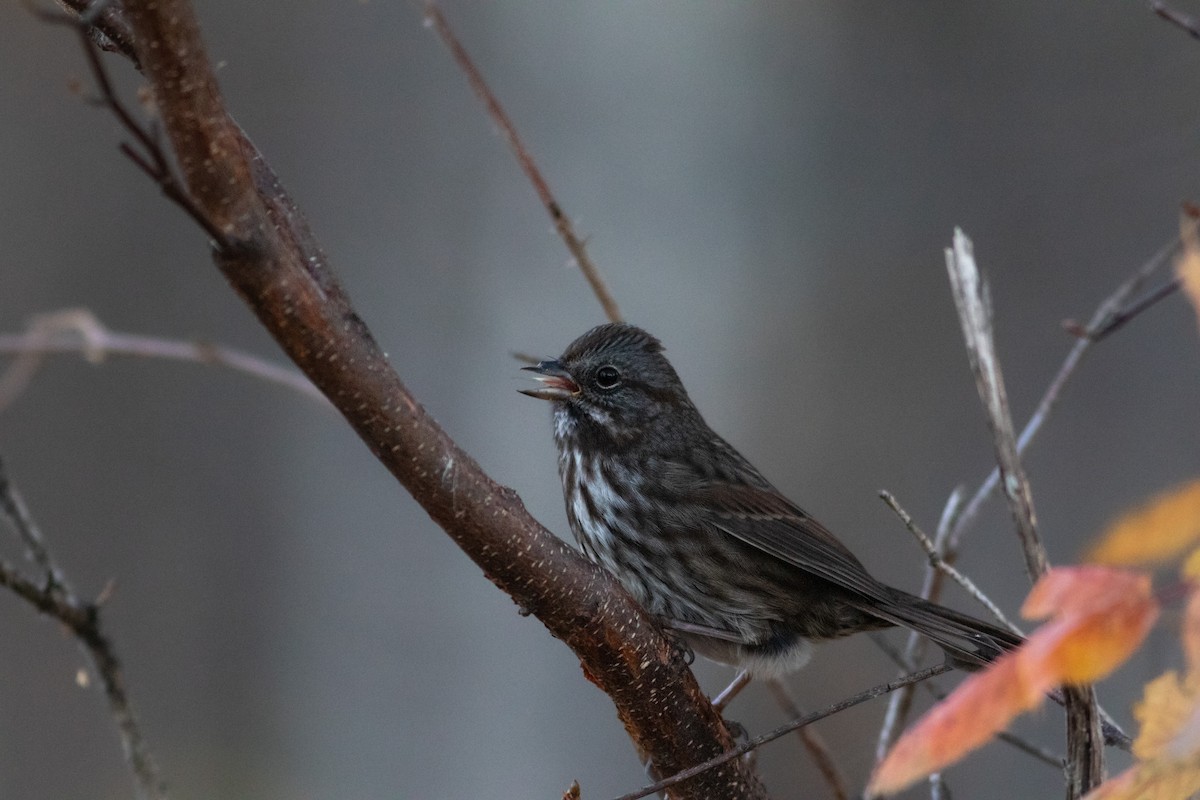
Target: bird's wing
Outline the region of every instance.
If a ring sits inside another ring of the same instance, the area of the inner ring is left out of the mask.
[[[868,598],[881,599],[889,598],[886,588],[870,575],[858,559],[821,524],[773,488],[719,480],[708,480],[693,485],[690,499],[708,510],[707,517],[715,528],[783,561],[843,588]]]

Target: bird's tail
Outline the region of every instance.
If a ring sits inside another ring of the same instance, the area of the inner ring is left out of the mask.
[[[987,665],[1005,652],[1018,646],[1023,640],[1008,630],[922,599],[902,591],[888,588],[893,603],[875,605],[870,612],[884,620],[913,630],[931,639],[942,648],[951,664],[962,669],[975,670]]]

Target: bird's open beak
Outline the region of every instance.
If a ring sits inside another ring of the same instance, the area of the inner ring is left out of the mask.
[[[534,378],[541,383],[539,387],[528,389],[518,389],[522,394],[541,399],[552,401],[566,400],[579,393],[579,388],[565,368],[556,360],[544,360],[533,366],[523,367],[522,370],[535,373]]]

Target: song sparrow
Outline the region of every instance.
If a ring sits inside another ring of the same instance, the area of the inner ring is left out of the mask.
[[[611,571],[640,603],[702,655],[766,677],[797,669],[806,662],[813,642],[901,624],[936,641],[952,664],[969,669],[981,666],[1021,641],[1005,630],[890,587],[873,578],[855,556],[824,527],[775,489],[739,452],[709,428],[692,402],[656,338],[631,324],[605,324],[591,330],[571,344],[561,357],[527,367],[542,385],[521,392],[553,403],[554,432],[569,524],[585,554]]]

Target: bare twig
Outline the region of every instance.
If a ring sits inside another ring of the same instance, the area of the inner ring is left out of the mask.
[[[1136,316],[1129,309],[1136,309],[1137,314],[1153,305],[1135,302],[1127,307],[1128,298],[1138,291],[1153,274],[1169,264],[1180,243],[1177,236],[1164,245],[1146,262],[1099,304],[1085,328],[1075,334],[1077,339],[1023,430],[1017,442],[1018,450],[1022,454],[1039,432],[1060,399],[1063,391],[1091,346],[1119,328],[1111,324],[1112,320],[1120,318],[1122,325]],[[958,548],[961,538],[974,522],[983,505],[999,484],[1000,472],[997,466],[990,472],[963,508],[953,525],[935,539],[941,553],[951,561],[949,554]]]
[[[1060,771],[1064,765],[1063,757],[1007,731],[1001,731],[996,738]],[[894,647],[879,632],[871,635],[876,644],[900,667],[902,676],[912,671],[914,662],[902,652]],[[948,696],[933,680],[919,684],[935,701],[942,701]],[[907,689],[910,693],[916,689],[918,685],[909,685],[892,694],[892,699]]]
[[[74,28],[82,39],[89,68],[100,92],[97,103],[108,108],[135,140],[140,149],[129,143],[121,143],[118,149],[158,185],[163,194],[192,218],[208,234],[216,250],[227,251],[239,245],[228,237],[228,231],[222,231],[197,203],[172,168],[159,139],[159,132],[156,127],[142,125],[118,97],[106,71],[102,65],[97,47],[104,47],[103,39],[98,39],[92,22],[112,12],[107,1],[93,0],[94,9],[90,7],[78,18],[57,12],[34,9],[34,13],[48,23],[65,25]],[[118,50],[116,43],[105,49]]]
[[[876,753],[876,764],[882,762],[911,710],[916,686],[907,686],[890,696],[877,740]],[[929,640],[913,631],[909,631],[903,653],[897,660],[903,675],[922,659]],[[937,533],[938,540],[942,540],[962,511],[962,491],[957,487],[951,494],[940,518]],[[933,603],[939,600],[944,581],[945,572],[930,564],[925,571],[920,597]],[[951,551],[941,560],[950,567],[955,554]],[[878,644],[887,645],[881,637],[875,637]]]
[[[209,343],[175,340],[111,331],[87,309],[71,309],[36,315],[23,334],[0,334],[0,355],[16,355],[17,359],[0,377],[0,410],[4,409],[25,390],[45,355],[61,353],[79,353],[93,364],[111,356],[176,360],[224,367],[295,391],[327,405],[327,399],[302,373],[240,351]]]
[[[904,688],[891,696],[887,706],[877,739],[875,759],[877,764],[882,762],[886,756],[912,708],[915,690],[912,686]],[[923,654],[924,640],[910,635],[905,654],[920,658]]]
[[[1073,320],[1066,320],[1063,324],[1064,329],[1073,335],[1088,339],[1093,343],[1098,342],[1120,329],[1131,320],[1181,288],[1183,282],[1176,277],[1150,291],[1117,311],[1100,327],[1096,329],[1082,326]]]
[[[1098,305],[1086,327],[1069,320],[1064,325],[1077,339],[1038,404],[1018,439],[1018,450],[1021,454],[1033,441],[1059,401],[1066,386],[1092,345],[1104,339],[1166,295],[1166,286],[1148,293],[1136,301],[1128,301],[1152,276],[1166,265],[1179,247],[1179,238],[1168,242]],[[963,536],[975,521],[983,505],[990,497],[999,483],[1000,469],[994,466],[964,506],[960,489],[955,489],[948,501],[934,539],[935,547],[945,563],[953,565]],[[882,760],[895,734],[903,725],[911,704],[913,687],[907,687],[891,696],[877,746],[877,760]],[[944,572],[931,567],[926,569],[921,596],[934,602],[939,597]],[[914,633],[909,635],[905,651],[911,663],[919,659],[926,645],[926,639]],[[1107,726],[1118,732],[1120,728],[1105,715]],[[1120,740],[1109,736],[1109,742],[1122,746]]]
[[[738,696],[745,687],[752,681],[752,677],[747,670],[740,670],[730,684],[723,689],[712,701],[713,707],[721,713],[734,698]]]
[[[851,796],[846,780],[824,740],[815,729],[805,726],[796,730],[803,747],[812,759],[818,770],[828,785],[831,794],[835,800],[848,800]],[[777,704],[789,718],[796,719],[804,716],[792,693],[782,680],[774,679],[766,682],[768,689],[772,694]]]
[[[26,556],[43,573],[45,581],[45,590],[49,592],[69,591],[65,578],[55,562],[40,531],[17,489],[10,483],[4,464],[0,460],[0,510],[9,521],[25,549]]]
[[[941,773],[935,773],[930,775],[928,780],[930,788],[930,794],[931,800],[951,800],[949,789]]]
[[[586,279],[610,321],[619,322],[622,318],[616,302],[599,272],[586,252],[585,242],[575,234],[571,221],[551,193],[549,187],[503,108],[436,4],[428,0],[425,4],[425,15],[428,22],[437,33],[466,77],[476,95],[483,103],[488,115],[501,131],[538,196],[554,223],[556,229],[574,260]]]
[[[1022,632],[984,592],[968,577],[946,562],[938,552],[933,541],[916,523],[890,492],[882,491],[878,494],[917,540],[934,568],[941,571],[957,583],[992,614],[1000,623],[1017,635],[1024,636]]]
[[[1186,15],[1171,8],[1161,0],[1151,0],[1150,7],[1159,17],[1175,25],[1194,38],[1200,39],[1200,22],[1197,18],[1190,15]]]
[[[631,793],[621,796],[615,800],[635,800],[664,790],[695,777],[713,768],[739,758],[765,744],[798,729],[862,703],[909,685],[920,682],[949,671],[954,668],[946,664],[940,664],[877,686],[794,720],[709,760]]]
[[[71,589],[28,512],[19,494],[7,476],[4,466],[0,461],[0,510],[30,552],[32,559],[44,573],[44,582],[40,585],[22,575],[12,566],[0,560],[0,584],[37,609],[64,624],[81,644],[102,684],[111,712],[116,722],[125,754],[141,797],[159,800],[167,797],[166,785],[149,751],[127,693],[121,667],[112,645],[102,627],[98,603],[81,602]]]
[[[960,229],[955,229],[953,246],[946,251],[946,262],[972,368],[991,431],[1003,485],[1022,545],[1027,571],[1033,581],[1048,571],[1048,560],[1038,533],[1030,485],[1022,467],[1003,380],[994,344],[989,290],[975,263],[971,242]],[[1094,691],[1091,687],[1066,687],[1063,691],[1066,702],[1068,753],[1067,765],[1069,798],[1080,797],[1103,780],[1103,746]]]

